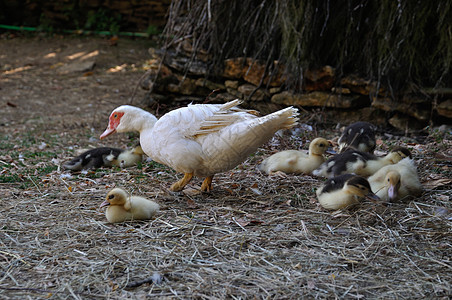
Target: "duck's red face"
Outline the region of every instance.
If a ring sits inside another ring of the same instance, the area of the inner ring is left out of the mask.
[[[114,133],[119,125],[121,119],[124,114],[124,112],[119,112],[113,111],[110,116],[109,119],[109,124],[107,128],[102,134],[100,137],[100,139],[102,139]]]

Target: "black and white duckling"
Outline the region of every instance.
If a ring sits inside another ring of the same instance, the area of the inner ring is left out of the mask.
[[[326,209],[335,210],[342,209],[358,203],[362,198],[366,198],[377,201],[380,199],[373,193],[369,183],[366,179],[360,176],[349,174],[344,174],[325,181],[321,187],[317,189],[316,193],[320,205]]]
[[[159,211],[159,204],[151,200],[137,196],[130,196],[125,190],[118,188],[114,188],[107,194],[106,199],[100,206],[101,207],[108,206],[106,213],[107,220],[112,223],[134,220],[145,220],[149,219]]]
[[[134,165],[141,161],[144,153],[139,145],[129,150],[124,150],[116,148],[108,147],[102,147],[89,150],[83,153],[77,157],[63,165],[64,168],[74,171],[86,170],[87,169],[96,169],[102,167],[108,167],[117,166],[123,168],[129,167]]]
[[[378,157],[372,154],[365,152],[350,149],[342,153],[335,155],[322,164],[320,167],[313,171],[313,175],[317,176],[321,176],[329,178],[348,173],[353,173],[362,176],[367,177],[373,174],[383,167],[390,164],[394,164],[406,157],[411,157],[411,153],[407,148],[401,147],[396,147],[383,157]]]
[[[325,153],[328,148],[329,144],[327,140],[323,138],[316,138],[309,144],[309,154],[298,150],[288,150],[279,152],[272,155],[264,160],[259,167],[260,170],[270,175],[277,172],[292,173],[300,173],[311,174],[311,172],[322,164],[326,160],[324,156]]]
[[[338,141],[339,147],[339,154],[349,149],[353,149],[364,152],[373,153],[376,147],[375,131],[377,128],[373,124],[366,122],[355,122],[346,127],[343,132]]]
[[[370,184],[373,191],[383,200],[388,201],[392,201],[403,198],[410,195],[419,196],[422,192],[422,188],[414,161],[407,157],[395,164],[386,166],[377,171],[375,174],[368,178]]]

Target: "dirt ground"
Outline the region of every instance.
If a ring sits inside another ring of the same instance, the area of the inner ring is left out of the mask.
[[[114,47],[108,39],[99,37],[10,37],[4,34],[0,40],[0,167],[0,294],[2,299],[143,299],[148,298],[257,299],[336,298],[357,299],[448,299],[452,294],[452,220],[450,196],[452,143],[449,132],[430,129],[421,140],[379,132],[378,150],[383,152],[395,145],[407,146],[413,153],[425,191],[421,197],[408,199],[389,205],[365,202],[352,209],[333,213],[319,208],[314,191],[322,180],[309,176],[268,177],[255,168],[264,156],[285,148],[306,148],[306,142],[319,135],[332,139],[340,133],[335,125],[318,126],[311,129],[302,125],[292,134],[265,145],[242,165],[215,177],[213,193],[198,193],[201,181],[197,178],[183,193],[170,193],[167,188],[182,175],[150,161],[128,169],[102,169],[87,173],[69,173],[61,170],[61,164],[74,156],[77,150],[102,146],[129,147],[137,142],[137,134],[116,134],[100,142],[98,138],[106,127],[109,113],[118,105],[128,104],[140,77],[144,74],[151,44],[148,40],[120,39]],[[108,191],[116,185],[136,194],[145,196],[160,203],[161,211],[154,220],[109,224],[99,206]],[[141,105],[146,92],[139,88],[133,104]]]

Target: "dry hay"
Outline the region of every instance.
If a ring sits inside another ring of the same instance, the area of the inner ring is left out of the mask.
[[[195,180],[184,193],[170,193],[167,189],[180,175],[161,165],[149,163],[139,168],[104,170],[86,174],[76,173],[70,178],[61,176],[62,171],[41,172],[42,168],[55,166],[72,154],[66,150],[58,151],[58,147],[68,142],[65,136],[47,146],[45,151],[56,152],[58,161],[36,156],[18,160],[10,149],[11,162],[2,155],[3,175],[22,174],[18,181],[0,184],[2,194],[0,221],[0,288],[3,299],[68,298],[82,299],[93,298],[121,299],[150,297],[215,299],[220,298],[414,298],[446,297],[451,295],[451,243],[450,184],[427,190],[421,198],[407,200],[388,206],[365,202],[357,208],[337,214],[320,209],[314,197],[319,180],[309,176],[268,177],[257,170],[256,165],[262,158],[284,147],[297,147],[299,141],[313,138],[306,132],[304,137],[293,140],[290,145],[270,144],[232,171],[214,177],[214,193],[198,194],[200,179]],[[112,186],[121,186],[138,195],[144,195],[162,204],[161,213],[154,220],[110,225],[98,207]],[[435,144],[430,138],[429,147],[420,144],[412,148],[423,180],[437,185],[450,177],[450,161],[432,159],[435,150],[450,157],[450,139]],[[36,144],[27,147],[30,153],[39,153],[39,141],[45,138],[36,131]],[[22,135],[7,133],[8,143],[21,145]],[[123,146],[127,137],[118,135],[113,140]],[[329,138],[338,133],[329,131]]]
[[[102,146],[129,147],[136,142],[136,135],[116,134],[101,143],[97,138],[104,129],[111,109],[128,101],[141,72],[129,67],[123,72],[107,72],[114,64],[133,63],[138,66],[137,57],[147,57],[147,49],[139,50],[135,41],[132,48],[121,48],[126,42],[121,40],[116,47],[104,46],[106,41],[57,39],[0,41],[2,67],[7,63],[14,70],[28,64],[29,70],[1,75],[2,111],[0,132],[0,299],[82,299],[203,298],[382,298],[386,299],[445,298],[451,295],[451,220],[450,189],[452,144],[450,136],[433,132],[424,140],[386,138],[377,148],[385,151],[393,144],[408,144],[418,162],[422,181],[431,185],[422,196],[386,206],[365,202],[361,206],[338,215],[319,208],[313,194],[320,180],[309,176],[268,177],[257,171],[255,166],[263,158],[278,150],[302,147],[306,149],[306,141],[316,136],[334,137],[339,133],[333,124],[314,127],[314,131],[298,130],[298,139],[285,137],[279,142],[267,145],[234,170],[214,177],[214,192],[207,194],[198,194],[192,190],[174,194],[168,192],[168,187],[181,176],[166,167],[150,163],[126,170],[106,169],[87,174],[75,173],[72,178],[63,177],[57,166],[74,155],[75,149]],[[152,221],[108,225],[103,211],[97,209],[112,186],[120,186],[133,193],[154,199],[162,205],[161,213]],[[59,59],[84,49],[88,52],[101,48],[93,77],[78,74],[56,75],[53,67]],[[50,64],[41,58],[58,47],[62,49]],[[299,122],[313,124],[319,119],[311,115]],[[198,178],[189,186],[197,190],[201,182]]]

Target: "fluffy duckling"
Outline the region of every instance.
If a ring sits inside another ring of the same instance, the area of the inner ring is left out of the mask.
[[[129,150],[125,150],[109,147],[102,147],[89,150],[83,153],[77,157],[63,165],[64,168],[74,171],[78,171],[86,169],[96,169],[102,167],[108,167],[117,166],[124,168],[132,166],[136,164],[142,160],[142,156],[144,153],[139,145]]]
[[[358,203],[364,197],[369,199],[378,201],[380,199],[372,191],[369,183],[366,179],[360,176],[349,174],[344,174],[327,180],[323,184],[316,192],[319,202],[324,209],[336,210],[345,208]]]
[[[339,154],[349,149],[353,149],[364,152],[373,153],[375,149],[376,145],[375,132],[376,128],[373,124],[366,122],[356,122],[346,127],[338,141],[339,145]]]
[[[313,171],[313,175],[326,177],[330,178],[336,176],[347,173],[353,173],[362,176],[367,177],[373,174],[383,167],[390,164],[394,164],[406,157],[411,157],[411,153],[407,148],[401,147],[394,147],[386,156],[378,157],[369,153],[350,149],[343,153],[341,153],[332,157],[322,164],[320,167]]]
[[[108,206],[106,213],[107,220],[112,223],[134,220],[144,220],[149,219],[159,211],[159,205],[155,202],[139,196],[129,196],[127,192],[119,188],[114,188],[107,194],[106,199],[100,206],[101,207]]]
[[[375,174],[368,178],[370,184],[373,191],[383,200],[388,201],[392,201],[403,198],[409,195],[418,196],[422,193],[422,186],[419,179],[414,161],[408,157],[395,164],[386,166],[377,171]]]
[[[324,154],[328,148],[329,144],[327,140],[323,138],[316,138],[309,144],[309,154],[296,150],[287,150],[276,153],[265,159],[259,167],[260,170],[270,175],[276,172],[293,173],[304,173],[309,174],[326,160]]]

